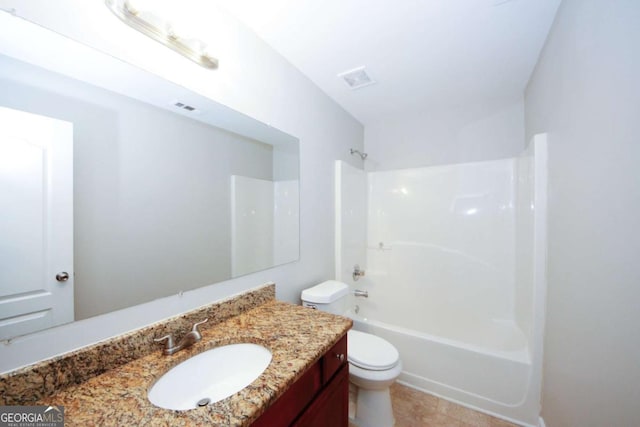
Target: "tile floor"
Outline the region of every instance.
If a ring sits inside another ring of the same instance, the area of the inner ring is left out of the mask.
[[[396,383],[391,388],[392,403],[396,422],[395,427],[517,427],[516,425],[476,411],[472,410],[436,397]],[[350,389],[350,415],[352,415],[355,408],[355,390]],[[348,427],[357,427],[351,422]]]

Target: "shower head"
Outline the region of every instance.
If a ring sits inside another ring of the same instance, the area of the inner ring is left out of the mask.
[[[366,160],[368,154],[355,149],[350,149],[350,154],[352,155],[356,154],[360,156],[362,160]]]

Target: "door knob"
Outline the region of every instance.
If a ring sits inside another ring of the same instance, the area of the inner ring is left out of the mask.
[[[56,280],[59,282],[64,282],[68,281],[69,277],[69,274],[66,272],[61,272],[56,275]]]

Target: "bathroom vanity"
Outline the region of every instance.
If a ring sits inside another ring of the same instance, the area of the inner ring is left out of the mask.
[[[348,373],[346,333],[352,324],[351,319],[276,301],[274,285],[268,285],[250,292],[193,311],[111,340],[8,373],[0,375],[0,405],[64,405],[66,425],[139,425],[302,426],[348,426]],[[162,409],[150,403],[147,396],[148,390],[162,375],[181,362],[210,349],[232,343],[254,343],[269,348],[273,358],[263,373],[248,386],[230,397],[203,407],[182,411]],[[209,323],[202,326],[202,340],[170,356],[162,355],[162,346],[152,342],[153,338],[171,332],[179,336],[187,331],[192,323],[204,317],[210,317]]]

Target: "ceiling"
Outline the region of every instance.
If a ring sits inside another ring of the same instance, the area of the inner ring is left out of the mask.
[[[484,104],[520,99],[537,60],[561,0],[253,0],[217,0],[220,4],[250,28],[365,126],[383,118],[413,111],[456,106],[464,104]],[[376,84],[352,90],[337,75],[342,72],[364,65]]]

